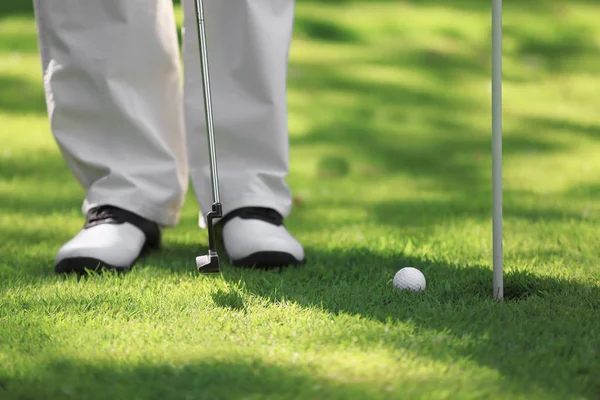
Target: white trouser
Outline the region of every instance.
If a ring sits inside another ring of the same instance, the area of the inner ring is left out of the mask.
[[[203,101],[203,93],[194,0],[184,0],[183,65],[184,72],[183,89],[181,83],[180,59],[172,0],[34,0],[47,105],[51,129],[61,151],[74,174],[87,191],[83,206],[83,212],[96,205],[110,204],[127,209],[168,227],[177,224],[190,176],[201,210],[205,213],[211,210],[212,194]],[[285,181],[288,170],[288,144],[286,90],[286,75],[294,12],[294,0],[204,0],[205,19],[221,197],[224,212],[243,206],[260,206],[274,208],[286,217],[291,209],[291,193]]]

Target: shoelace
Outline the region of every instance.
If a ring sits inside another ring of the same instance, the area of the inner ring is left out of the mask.
[[[87,217],[86,226],[92,226],[104,221],[110,220],[119,221],[120,219],[116,208],[111,206],[99,206],[101,207],[94,208],[89,211]]]
[[[105,223],[114,223],[118,224],[125,223],[129,223],[137,227],[145,234],[147,242],[147,247],[156,247],[160,246],[161,234],[159,226],[154,222],[147,220],[140,216],[120,208],[108,205],[103,205],[89,210],[84,228],[88,228]]]

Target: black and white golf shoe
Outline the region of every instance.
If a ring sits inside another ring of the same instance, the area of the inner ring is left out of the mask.
[[[223,244],[233,266],[266,269],[289,266],[297,266],[305,263],[304,248],[288,231],[283,223],[283,216],[273,209],[257,207],[245,207],[233,211],[224,216],[218,223],[221,227],[221,232]]]
[[[55,260],[55,273],[69,273],[73,272],[82,274],[88,271],[108,270],[125,271],[131,269],[138,258],[151,249],[159,247],[161,238],[160,230],[157,224],[130,212],[113,206],[100,206],[89,211],[84,228],[58,251]]]

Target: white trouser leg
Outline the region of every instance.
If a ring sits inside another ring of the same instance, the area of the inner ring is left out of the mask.
[[[184,127],[178,44],[171,0],[133,1],[111,0],[34,0],[48,110],[52,132],[70,168],[87,191],[83,207],[84,212],[95,205],[108,204],[124,208],[163,225],[176,225],[188,183],[188,170]]]
[[[291,209],[291,194],[285,179],[288,172],[288,144],[286,86],[287,63],[292,32],[294,0],[203,0],[211,85],[221,199],[224,213],[243,206],[260,206],[273,208],[286,217]],[[194,0],[184,0],[184,101],[190,171],[195,192],[204,215],[211,210],[212,195],[207,141],[204,116],[203,93]]]

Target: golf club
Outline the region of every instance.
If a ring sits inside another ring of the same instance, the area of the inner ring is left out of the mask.
[[[492,161],[493,231],[493,295],[496,300],[502,300],[504,296],[503,269],[502,226],[503,213],[502,206],[502,0],[492,0]]]
[[[202,72],[202,77],[204,92],[204,103],[206,124],[208,139],[209,152],[210,174],[212,189],[213,201],[212,210],[207,213],[207,224],[209,244],[208,254],[196,257],[196,262],[197,268],[200,273],[207,274],[220,273],[220,268],[219,257],[217,252],[215,240],[213,219],[222,218],[222,207],[220,200],[218,182],[218,173],[214,135],[211,94],[209,78],[209,72],[206,41],[206,36],[204,26],[204,14],[202,0],[195,0],[195,6],[200,54],[200,61]]]

